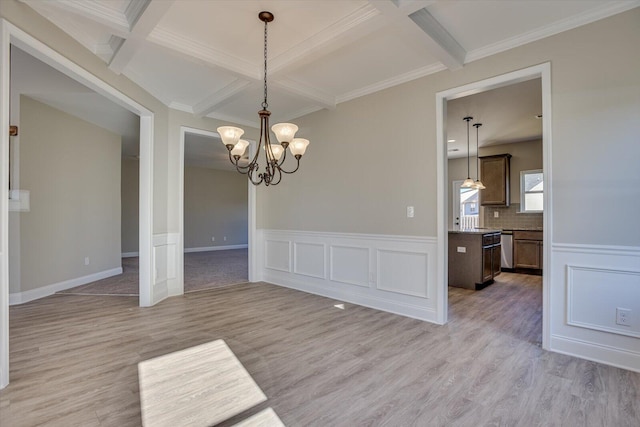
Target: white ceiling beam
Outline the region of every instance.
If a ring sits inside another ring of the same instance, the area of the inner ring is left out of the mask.
[[[312,102],[322,108],[332,109],[336,109],[336,100],[335,96],[315,87],[314,87],[286,78],[281,77],[272,81],[272,84],[292,94],[296,95]]]
[[[131,24],[130,34],[115,52],[109,64],[109,68],[116,73],[120,74],[133,58],[138,51],[145,45],[147,37],[154,29],[173,4],[174,0],[153,1],[149,0],[132,0],[125,13],[127,20]]]
[[[258,83],[241,79],[237,79],[230,84],[208,96],[197,104],[193,106],[193,113],[198,116],[201,117],[207,116],[225,104],[234,99],[244,91]]]
[[[262,79],[262,70],[255,64],[238,57],[228,54],[211,46],[210,44],[184,36],[157,26],[149,35],[148,40],[163,47],[191,57],[209,66],[214,66],[233,74],[237,77],[246,79],[252,81],[258,81]]]
[[[434,0],[392,0],[396,5],[404,14],[409,15],[421,9],[422,9],[427,7],[437,2]]]
[[[44,3],[40,0],[20,0],[36,10],[41,6],[53,7],[59,10],[72,13],[104,25],[111,30],[118,36],[123,36],[129,33],[130,26],[125,14],[107,6],[108,2],[92,2],[81,0],[62,0],[52,1]]]
[[[436,58],[450,70],[461,69],[464,63],[466,52],[460,45],[432,15],[424,8],[408,15],[395,4],[394,0],[370,0],[370,4],[374,6],[394,25],[403,32],[408,43]]]

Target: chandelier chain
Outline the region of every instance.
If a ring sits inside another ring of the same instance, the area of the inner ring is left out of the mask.
[[[267,21],[265,21],[264,24],[264,100],[262,104],[262,108],[265,109],[269,108],[268,107],[267,96]]]

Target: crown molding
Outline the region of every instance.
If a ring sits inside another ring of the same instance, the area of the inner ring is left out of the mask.
[[[185,112],[187,113],[194,114],[194,111],[192,106],[186,104],[173,101],[168,104],[168,108],[172,109]]]
[[[242,79],[239,78],[217,91],[209,95],[195,105],[193,107],[193,113],[201,117],[205,116],[214,111],[218,108],[230,101],[240,94],[246,89],[254,84],[253,82]]]
[[[338,96],[336,98],[337,104],[377,92],[401,84],[447,69],[446,67],[440,63],[436,63],[410,71],[401,75],[390,78]]]
[[[314,105],[313,105],[306,108],[300,109],[296,111],[291,113],[287,113],[283,114],[283,121],[291,121],[298,118],[321,110],[325,108],[320,106]]]
[[[554,35],[618,14],[640,6],[640,0],[626,1],[604,2],[601,6],[572,17],[555,22],[551,24],[505,40],[468,52],[466,58],[466,63],[474,61]]]
[[[152,0],[129,0],[129,3],[125,10],[124,14],[131,29],[135,24],[136,22],[150,3]]]
[[[124,70],[122,74],[129,78],[133,82],[148,92],[157,99],[164,105],[169,106],[173,101],[164,95],[164,91],[151,84],[144,78],[143,78],[129,67]]]
[[[323,108],[335,109],[336,105],[336,100],[335,96],[316,87],[301,83],[297,81],[283,77],[274,80],[272,84],[286,91],[318,104]]]
[[[105,5],[110,2],[100,2],[77,0],[58,0],[54,2],[46,2],[46,6],[54,8],[59,10],[73,13],[87,18],[91,20],[105,25],[119,34],[128,33],[130,29],[129,23],[124,13]],[[35,9],[42,5],[42,2],[37,0],[19,0]]]
[[[178,34],[169,30],[157,26],[149,35],[148,40],[166,48],[197,58],[211,65],[222,68],[239,76],[253,80],[260,80],[262,76],[257,65],[230,54],[214,48],[207,44]]]

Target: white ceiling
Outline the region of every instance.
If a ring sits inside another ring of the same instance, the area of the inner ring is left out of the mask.
[[[640,1],[567,0],[563,1],[510,1],[348,0],[262,1],[142,0],[22,0],[104,60],[114,72],[124,74],[172,108],[257,127],[261,98],[263,23],[256,17],[261,10],[269,10],[276,15],[269,27],[269,98],[273,121],[290,120],[316,110],[335,107],[339,103],[445,69],[455,70],[472,61],[639,6]]]
[[[472,156],[476,154],[476,138],[480,147],[492,145],[514,143],[542,139],[542,120],[536,117],[542,113],[542,95],[541,78],[527,81],[452,100],[447,102],[447,138],[448,158],[467,157],[467,124],[464,117],[474,117],[469,123],[469,152]],[[482,123],[477,131],[473,124]]]

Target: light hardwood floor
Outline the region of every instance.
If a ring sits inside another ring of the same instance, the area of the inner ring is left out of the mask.
[[[171,298],[152,308],[138,308],[136,298],[94,296],[56,295],[10,309],[11,385],[0,393],[0,426],[140,426],[137,362],[217,339],[224,339],[269,399],[243,416],[271,407],[287,426],[597,426],[640,426],[640,374],[541,350],[541,277],[502,273],[496,283],[479,292],[450,288],[450,323],[439,326],[346,303],[346,310],[335,309],[333,300],[267,284],[245,284]],[[241,420],[237,417],[226,424]]]

